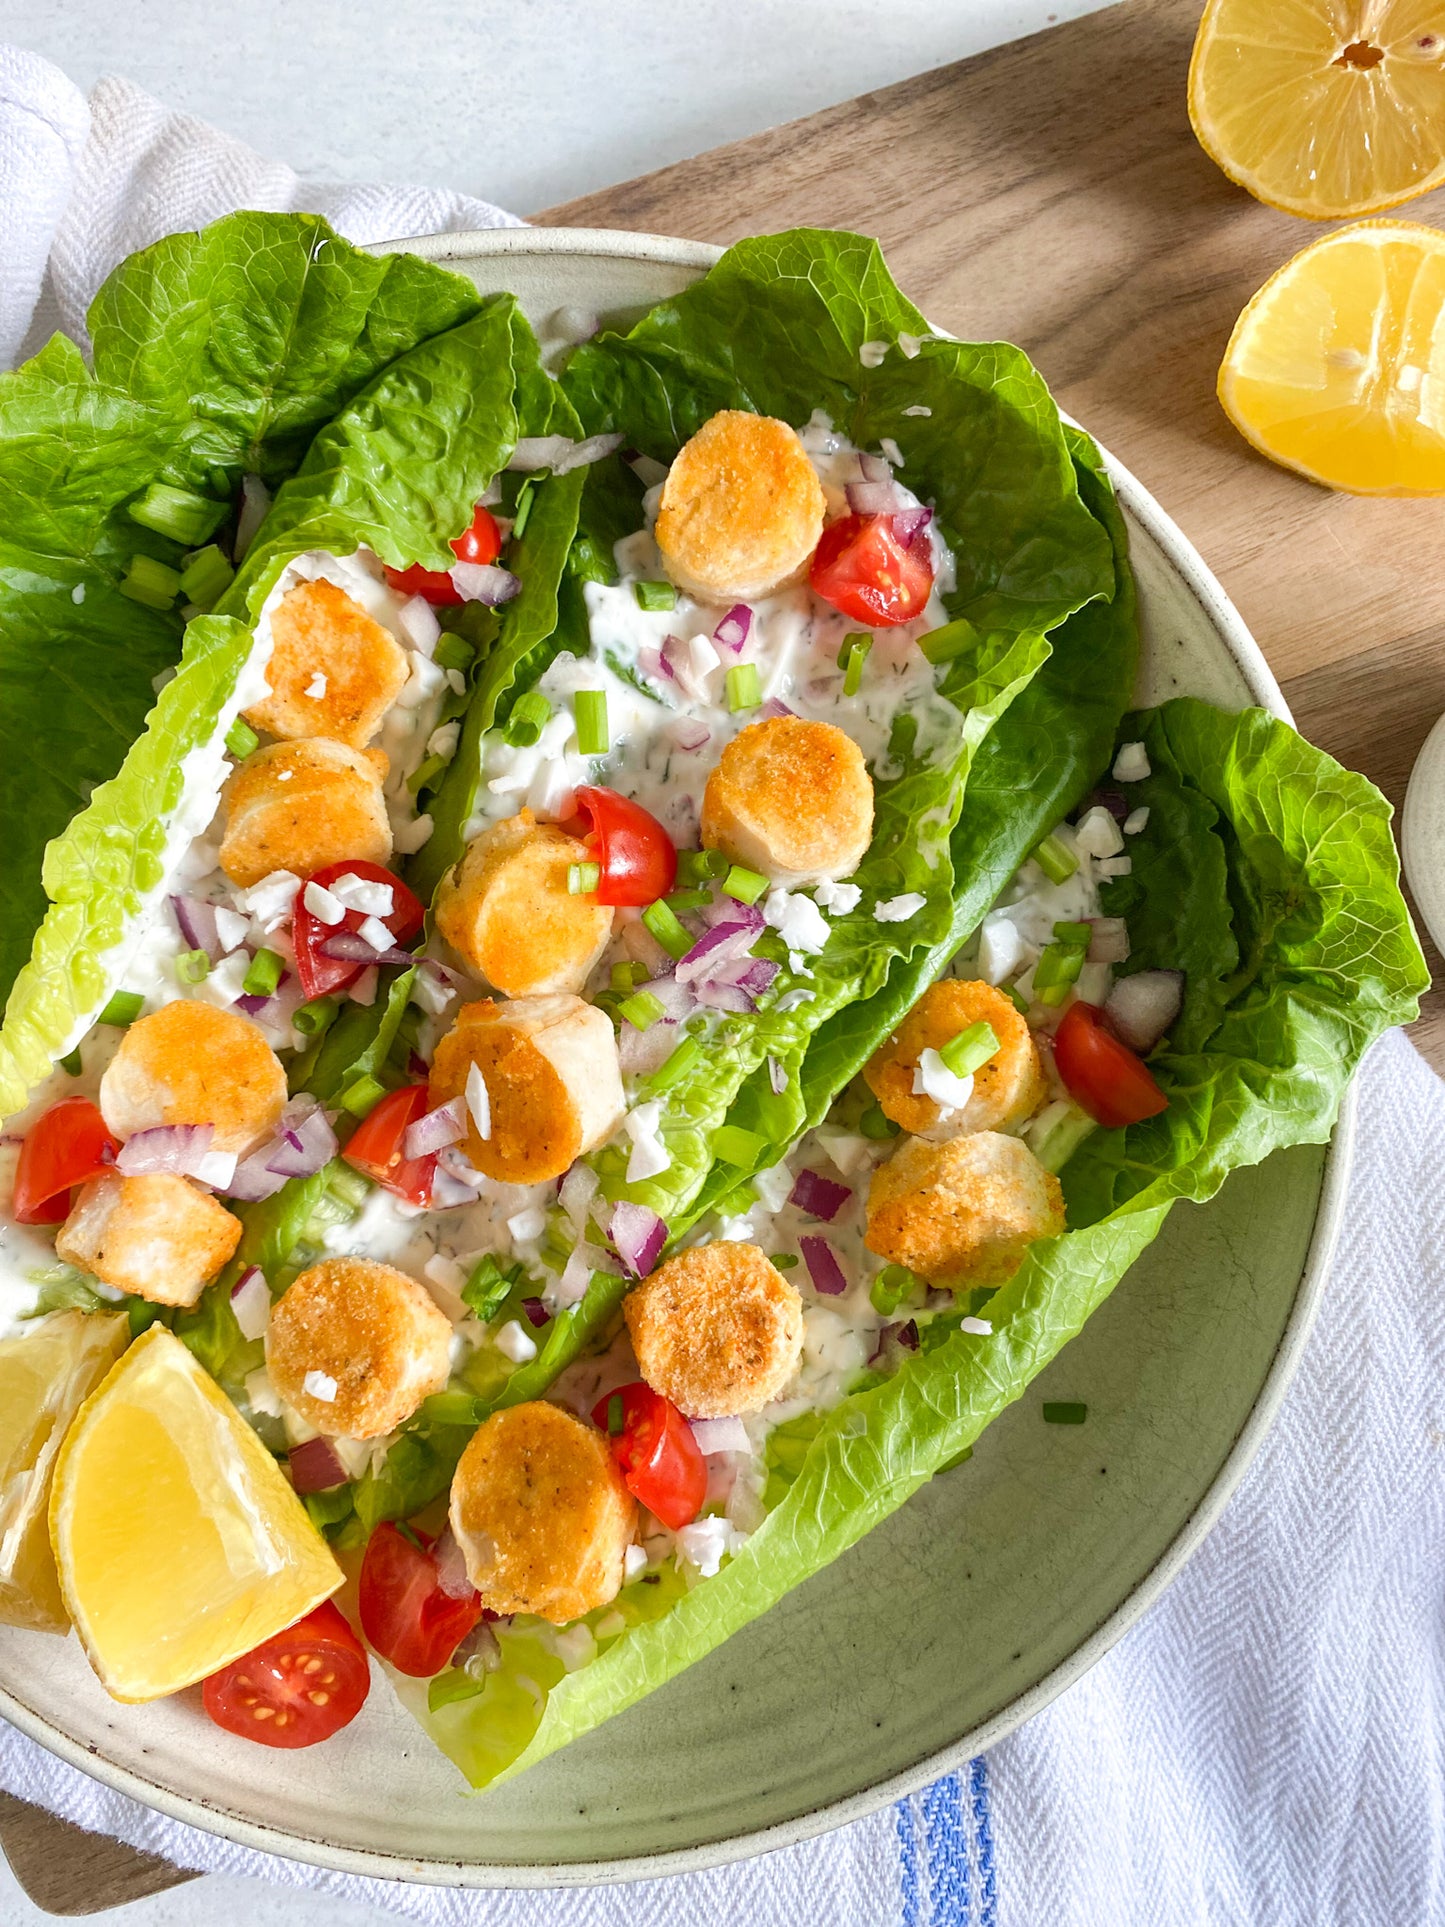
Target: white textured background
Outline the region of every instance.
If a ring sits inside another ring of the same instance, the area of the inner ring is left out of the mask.
[[[452,186],[527,214],[1085,13],[1103,0],[733,0],[264,0],[0,0],[0,37],[51,58],[87,89],[104,73],[123,74],[173,106],[209,120],[309,177],[338,181],[372,179]],[[394,1915],[236,1880],[209,1878],[89,1919],[104,1927],[380,1927]],[[54,1919],[29,1905],[0,1856],[0,1927],[40,1927]],[[857,166],[886,169],[890,161],[860,138]]]

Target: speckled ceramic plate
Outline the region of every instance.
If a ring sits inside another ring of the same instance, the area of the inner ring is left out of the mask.
[[[1401,824],[1401,854],[1406,876],[1423,920],[1438,948],[1445,950],[1445,716],[1440,717],[1420,751],[1410,777]]]
[[[162,1811],[261,1850],[367,1875],[487,1886],[579,1883],[712,1865],[838,1825],[924,1783],[1025,1720],[1090,1666],[1163,1589],[1215,1520],[1270,1423],[1306,1334],[1337,1224],[1352,1131],[1348,1103],[1332,1150],[1296,1149],[1236,1175],[1208,1207],[1177,1206],[1162,1234],[1076,1341],[984,1436],[970,1462],[940,1477],[851,1551],[665,1689],[508,1786],[475,1798],[380,1684],[359,1719],[326,1747],[293,1755],[252,1747],[205,1724],[193,1694],[139,1709],[110,1703],[71,1641],[0,1628],[0,1712],[74,1765]],[[1181,691],[1289,714],[1264,659],[1200,557],[1128,472],[1110,463],[1132,532],[1146,643],[1139,697],[1147,703]],[[468,274],[483,288],[515,290],[546,341],[564,305],[624,314],[680,290],[715,257],[702,245],[627,233],[509,230],[397,243]],[[1076,1429],[1043,1425],[1043,1399],[1087,1400],[1089,1423]]]

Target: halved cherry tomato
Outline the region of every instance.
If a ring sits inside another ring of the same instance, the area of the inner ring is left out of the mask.
[[[385,566],[385,578],[396,593],[407,596],[420,595],[435,606],[456,606],[465,601],[447,572],[427,570],[419,564],[402,569]],[[497,522],[487,508],[477,505],[471,526],[449,544],[459,561],[481,564],[494,562],[502,547],[502,534]]]
[[[602,871],[595,897],[601,905],[645,907],[668,893],[674,886],[677,870],[677,849],[660,822],[639,804],[608,788],[585,786],[576,791],[577,812],[589,822],[588,840]]]
[[[429,1200],[436,1167],[436,1152],[410,1160],[403,1156],[402,1143],[407,1127],[425,1114],[428,1108],[428,1087],[424,1083],[400,1087],[380,1100],[356,1129],[341,1153],[343,1159],[367,1177],[412,1204],[425,1206]]]
[[[1103,1026],[1099,1007],[1078,1000],[1066,1012],[1054,1039],[1054,1057],[1058,1072],[1075,1102],[1105,1128],[1120,1128],[1164,1112],[1169,1101],[1141,1059]]]
[[[202,1695],[205,1711],[214,1723],[233,1734],[268,1746],[290,1748],[306,1747],[329,1737],[353,1720],[368,1695],[371,1676],[365,1650],[338,1608],[328,1599],[295,1624],[205,1680]]]
[[[20,1148],[15,1175],[13,1208],[16,1220],[24,1225],[61,1223],[69,1213],[72,1188],[105,1171],[113,1163],[121,1143],[108,1129],[97,1106],[87,1097],[75,1095],[60,1099],[31,1127]]]
[[[372,1647],[401,1672],[414,1677],[430,1677],[446,1667],[459,1644],[482,1618],[481,1595],[469,1587],[459,1595],[444,1590],[433,1538],[411,1526],[404,1532],[388,1521],[374,1529],[367,1544],[359,1580],[359,1610],[363,1630]]]
[[[848,616],[871,627],[894,626],[921,615],[933,587],[934,571],[927,541],[900,542],[891,514],[849,514],[831,523],[824,531],[810,565],[810,584],[816,593]]]
[[[307,1000],[339,992],[358,980],[367,966],[365,962],[327,957],[324,948],[328,940],[344,933],[355,934],[366,919],[366,912],[348,909],[340,924],[325,925],[304,905],[305,882],[295,901],[292,933],[300,984]],[[392,911],[381,919],[401,947],[409,943],[421,931],[425,916],[424,906],[394,872],[375,863],[359,859],[341,861],[324,867],[305,880],[328,888],[345,875],[387,885],[392,889]]]
[[[611,1448],[630,1492],[668,1528],[675,1530],[694,1521],[706,1497],[707,1473],[705,1461],[685,1417],[671,1402],[640,1380],[600,1399],[592,1410],[593,1421],[610,1434]],[[621,1429],[615,1432],[610,1421],[618,1414],[612,1400],[620,1400]]]

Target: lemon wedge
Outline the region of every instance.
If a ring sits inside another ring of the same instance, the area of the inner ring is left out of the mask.
[[[1209,0],[1198,30],[1189,75],[1189,114],[1199,143],[1230,178],[1272,207],[1309,218],[1328,219],[1362,215],[1394,206],[1445,181],[1445,21],[1436,0]]]
[[[114,1699],[135,1703],[172,1693],[210,1674],[298,1620],[341,1585],[342,1572],[270,1454],[184,1345],[159,1324],[139,1337],[81,1408],[59,1451],[51,1500],[50,1527],[63,1598],[95,1671]]]
[[[124,1316],[81,1313],[70,1309],[39,1318],[24,1336],[0,1342],[0,1622],[63,1634],[70,1624],[58,1583],[48,1532],[48,1506],[52,1471],[61,1442],[77,1408],[128,1341],[130,1328]]]
[[[1294,257],[1258,292],[1237,321],[1220,370],[1218,396],[1235,426],[1262,454],[1334,489],[1399,496],[1445,494],[1445,233],[1409,223],[1375,220],[1330,233]]]

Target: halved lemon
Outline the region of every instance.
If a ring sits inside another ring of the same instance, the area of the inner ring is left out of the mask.
[[[1209,0],[1197,35],[1189,75],[1189,113],[1198,141],[1230,178],[1272,207],[1312,219],[1342,218],[1386,210],[1445,181],[1445,0]]]
[[[70,1624],[61,1596],[48,1531],[48,1507],[52,1472],[61,1442],[76,1410],[130,1339],[126,1317],[69,1310],[39,1318],[25,1336],[0,1342],[0,1621],[42,1631],[65,1632]]]
[[[51,1532],[63,1598],[92,1664],[107,1690],[118,1700],[134,1703],[169,1694],[212,1673],[298,1620],[342,1584],[342,1572],[270,1454],[183,1344],[158,1324],[135,1341],[80,1410],[60,1449],[51,1501]]]
[[[1255,296],[1237,321],[1220,370],[1217,393],[1239,431],[1267,457],[1335,490],[1401,496],[1445,493],[1445,232],[1402,222],[1377,221],[1340,229],[1312,244],[1280,269]]]

